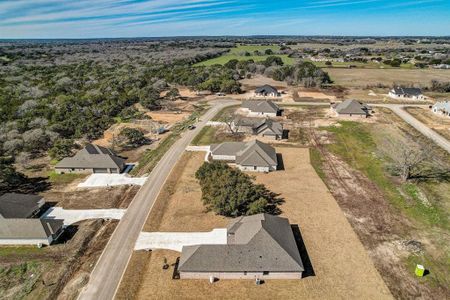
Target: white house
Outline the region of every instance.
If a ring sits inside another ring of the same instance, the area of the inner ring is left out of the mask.
[[[436,102],[431,108],[433,113],[445,116],[450,117],[450,101],[447,100],[447,101]]]
[[[426,98],[422,93],[421,89],[417,88],[394,87],[389,93],[388,96],[394,99],[417,100],[425,100]]]

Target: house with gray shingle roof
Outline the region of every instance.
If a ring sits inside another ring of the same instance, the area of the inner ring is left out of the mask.
[[[418,100],[424,100],[426,99],[424,95],[422,93],[421,89],[417,88],[410,88],[397,86],[390,90],[389,94],[388,94],[390,98],[397,99]]]
[[[232,127],[235,132],[241,133],[245,133],[263,137],[266,137],[277,140],[283,138],[283,127],[281,123],[274,121],[270,119],[241,117],[238,116],[233,120]]]
[[[241,107],[242,109],[248,116],[253,117],[275,117],[281,115],[281,109],[275,103],[271,101],[249,100],[247,101],[243,101]]]
[[[288,219],[266,214],[255,215],[237,218],[230,222],[227,228],[227,245],[203,245],[183,246],[178,268],[181,279],[209,279],[213,278],[220,279],[301,279],[304,267],[294,235]]]
[[[93,144],[87,144],[84,148],[75,154],[75,156],[62,159],[55,167],[55,171],[58,173],[120,173],[125,167],[125,160],[117,155],[111,150],[107,148]]]
[[[31,218],[38,215],[45,203],[45,201],[43,197],[37,195],[33,195],[13,193],[7,193],[0,196],[0,218]]]
[[[24,218],[12,218],[10,219],[0,218],[0,244],[3,245],[49,245],[59,237],[63,231],[63,220],[55,219]]]
[[[264,85],[255,89],[254,96],[259,97],[271,97],[275,98],[276,97],[280,97],[281,95],[275,87],[265,84],[267,85]]]
[[[331,109],[339,115],[358,116],[369,117],[372,109],[372,108],[366,104],[356,100],[346,100],[338,104],[332,105]]]
[[[0,196],[0,245],[49,245],[56,240],[63,230],[63,220],[55,219],[41,219],[37,218],[45,202],[44,198],[37,195],[31,195],[12,193],[8,193]]]
[[[444,116],[450,117],[450,101],[439,101],[441,102],[436,102],[431,108],[433,113],[438,114]]]
[[[238,168],[244,171],[267,172],[277,170],[278,162],[276,151],[273,147],[257,140],[246,142],[227,142],[220,144],[214,144],[210,146],[210,150],[212,159],[215,160],[227,161],[231,163],[235,163]]]

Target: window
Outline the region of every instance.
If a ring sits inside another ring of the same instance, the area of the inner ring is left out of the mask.
[[[269,271],[263,271],[263,275],[269,275]]]

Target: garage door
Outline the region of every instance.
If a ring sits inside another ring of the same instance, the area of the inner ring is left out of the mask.
[[[108,173],[108,172],[107,168],[94,168],[93,171],[95,173]]]

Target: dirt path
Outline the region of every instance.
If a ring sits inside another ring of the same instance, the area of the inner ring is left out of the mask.
[[[369,180],[361,173],[350,168],[346,163],[322,149],[323,167],[329,188],[350,223],[364,245],[378,270],[389,288],[396,298],[405,299],[445,299],[447,294],[444,290],[437,288],[432,291],[426,286],[420,283],[406,267],[405,261],[411,254],[420,252],[423,246],[416,239],[426,240],[407,219],[390,205],[386,200],[382,192]]]

